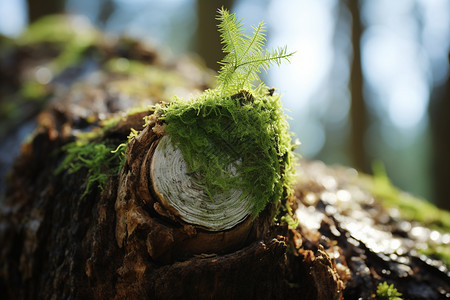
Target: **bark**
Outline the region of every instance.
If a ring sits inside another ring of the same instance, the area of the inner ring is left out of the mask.
[[[354,197],[366,193],[363,184],[353,185],[350,171],[331,169],[321,164],[303,162],[302,179],[296,186],[295,207],[301,224],[294,229],[272,222],[268,211],[253,223],[251,232],[245,240],[225,248],[220,241],[214,243],[216,248],[195,248],[203,243],[205,233],[186,224],[182,226],[159,214],[149,187],[147,172],[142,172],[148,149],[148,141],[154,134],[144,134],[127,149],[127,160],[119,176],[112,176],[103,192],[97,189],[85,197],[80,197],[87,182],[83,172],[55,177],[54,171],[65,153],[57,150],[71,137],[65,137],[60,130],[68,127],[60,113],[54,110],[46,116],[46,126],[41,125],[33,141],[24,145],[21,157],[16,161],[6,201],[2,206],[0,241],[3,246],[0,254],[2,295],[4,299],[67,298],[84,299],[89,298],[176,299],[181,298],[224,299],[245,297],[263,299],[284,299],[291,296],[300,299],[340,299],[344,294],[346,299],[369,298],[381,281],[392,282],[409,299],[441,299],[450,286],[448,270],[443,265],[414,254],[415,239],[399,225],[404,223],[392,220],[381,206],[375,204],[369,194],[361,203],[355,202],[352,207],[340,207],[332,197],[349,190]],[[135,116],[127,119],[115,130],[110,130],[103,138],[121,140],[128,128],[141,129]],[[334,185],[324,185],[324,179],[333,181]]]
[[[294,292],[289,286],[290,271],[287,267],[286,244],[287,228],[283,226],[271,226],[270,208],[252,223],[251,231],[245,239],[229,247],[225,246],[223,232],[213,242],[213,248],[203,248],[204,242],[211,239],[211,234],[185,224],[181,226],[158,214],[148,183],[148,173],[144,169],[149,143],[156,138],[151,125],[145,128],[142,135],[129,145],[126,162],[120,176],[112,176],[103,192],[97,190],[85,197],[80,197],[86,184],[83,172],[75,175],[66,173],[62,176],[54,176],[54,170],[64,153],[54,153],[65,141],[65,136],[57,129],[66,127],[51,115],[57,112],[53,111],[47,117],[47,127],[40,127],[34,141],[24,146],[22,156],[16,161],[7,200],[2,207],[2,229],[0,239],[4,247],[1,253],[3,267],[1,277],[6,299],[53,298],[171,298],[221,298],[225,299],[241,297],[282,299]],[[339,277],[327,274],[337,274],[329,256],[324,251],[319,249],[320,262],[311,250],[306,259],[309,265],[296,274],[313,282],[309,269],[315,270],[320,282],[309,288],[309,295],[321,294],[316,299],[326,299],[322,294],[338,299],[342,285],[338,288]],[[129,117],[116,129],[110,130],[103,138],[108,139],[121,139],[120,132],[126,132],[123,127],[142,129],[135,121],[141,118]],[[302,256],[288,258],[299,265]],[[329,284],[329,289],[315,288],[320,285]]]

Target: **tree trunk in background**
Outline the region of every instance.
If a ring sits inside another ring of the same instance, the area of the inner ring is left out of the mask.
[[[448,188],[450,164],[450,132],[450,75],[443,87],[438,88],[432,93],[429,106],[429,112],[432,141],[432,146],[433,152],[432,163],[434,202],[440,207],[450,210],[450,189]],[[449,54],[449,63],[450,61],[450,52]]]
[[[28,13],[29,23],[31,23],[42,17],[46,15],[60,13],[64,12],[65,0],[51,0],[41,1],[31,0],[27,0],[28,9]]]
[[[197,16],[198,22],[196,35],[197,39],[197,53],[205,60],[207,67],[217,71],[219,68],[218,62],[223,59],[222,45],[220,42],[220,36],[217,30],[217,22],[213,16],[217,16],[217,10],[223,6],[223,7],[231,10],[234,0],[222,0],[218,1],[202,0],[197,0]]]
[[[367,127],[367,110],[363,96],[363,79],[361,61],[361,49],[360,45],[362,32],[363,30],[360,17],[359,4],[358,0],[349,0],[347,4],[352,17],[352,39],[353,59],[351,69],[350,81],[351,103],[351,107],[350,111],[351,117],[351,153],[354,165],[357,169],[368,173],[370,169],[366,154],[364,143],[364,138]]]
[[[102,29],[104,29],[111,16],[113,15],[117,8],[115,1],[111,0],[102,0],[101,2],[100,9],[97,16],[98,20],[98,22],[101,26]]]

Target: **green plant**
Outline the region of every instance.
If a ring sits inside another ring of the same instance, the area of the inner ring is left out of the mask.
[[[401,217],[406,220],[412,222],[419,222],[424,226],[432,230],[436,230],[442,234],[450,232],[450,212],[440,209],[431,203],[408,194],[397,189],[391,182],[382,163],[376,162],[373,166],[374,177],[369,180],[370,191],[383,206],[389,209],[397,209]],[[440,260],[450,267],[450,245],[443,243],[439,244],[430,240],[424,249],[418,249],[419,252],[432,258]]]
[[[141,132],[132,128],[126,140],[119,144],[115,141],[108,140],[105,136],[106,133],[117,125],[123,117],[117,116],[102,121],[99,126],[91,131],[78,134],[75,141],[62,146],[62,150],[66,155],[63,160],[55,171],[57,175],[66,169],[71,175],[83,169],[87,171],[87,184],[82,197],[86,196],[96,185],[102,192],[109,177],[118,175],[125,160],[125,154],[129,141],[137,136]],[[148,107],[138,106],[130,109],[125,115],[129,116],[136,113],[145,112],[149,113],[153,111],[153,107]],[[144,125],[145,121],[143,118],[142,122]]]
[[[120,169],[123,164],[125,157],[126,144],[121,144],[117,147],[114,148],[104,142],[100,142],[95,139],[96,135],[95,134],[93,139],[91,136],[85,137],[78,137],[76,141],[69,143],[61,149],[66,152],[66,156],[55,172],[57,174],[61,173],[63,170],[67,170],[71,174],[75,173],[83,169],[87,170],[87,185],[81,197],[86,196],[94,187],[98,187],[102,191],[107,182],[109,176],[115,175],[119,174]]]
[[[397,291],[397,290],[392,283],[390,286],[387,282],[382,282],[384,283],[380,283],[377,287],[376,294],[372,297],[378,300],[402,300],[401,296],[403,295],[401,293]]]
[[[371,190],[374,196],[383,203],[383,205],[389,208],[398,208],[401,216],[407,220],[420,222],[432,229],[445,232],[450,232],[450,212],[438,208],[429,202],[415,197],[399,190],[392,184],[386,173],[384,165],[380,163],[373,164],[374,180]]]
[[[220,63],[221,67],[217,80],[218,88],[224,96],[236,93],[241,89],[251,90],[253,88],[252,84],[256,81],[260,81],[259,74],[261,70],[267,71],[271,64],[275,64],[280,65],[283,59],[289,62],[289,58],[295,53],[287,53],[286,47],[275,49],[269,52],[262,51],[266,40],[264,23],[260,22],[258,26],[253,28],[254,31],[252,36],[245,35],[241,21],[236,19],[235,14],[230,14],[228,10],[221,8],[219,10],[217,20],[220,21],[218,27],[221,34],[221,41],[223,45],[222,51],[227,54]]]
[[[254,204],[253,215],[257,216],[269,202],[275,203],[290,193],[294,174],[292,146],[287,122],[281,106],[280,96],[276,94],[262,82],[255,88],[254,83],[259,80],[259,72],[268,68],[273,63],[280,64],[282,60],[288,60],[292,53],[287,53],[285,47],[271,52],[263,52],[265,39],[263,22],[255,29],[253,36],[244,35],[240,20],[236,21],[235,15],[222,8],[217,18],[220,22],[219,27],[226,55],[221,62],[222,67],[217,78],[217,88],[205,91],[201,96],[191,99],[176,98],[168,107],[162,110],[161,117],[167,123],[166,130],[170,135],[172,142],[180,149],[189,168],[199,174],[211,198],[218,192],[226,191],[237,187],[243,190],[243,197],[250,195]],[[232,176],[229,168],[231,164],[236,171],[237,176]]]
[[[38,44],[49,44],[53,47],[57,47],[60,51],[57,56],[53,59],[49,65],[52,72],[57,74],[68,67],[74,66],[82,59],[83,53],[97,41],[99,37],[99,33],[92,27],[87,24],[79,24],[74,31],[73,23],[76,17],[69,18],[61,15],[51,15],[40,19],[30,25],[28,29],[15,41],[19,46]]]

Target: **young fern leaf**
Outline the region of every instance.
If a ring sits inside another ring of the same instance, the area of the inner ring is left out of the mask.
[[[221,67],[217,80],[219,88],[223,94],[231,94],[236,93],[242,89],[252,89],[254,81],[260,81],[259,74],[262,70],[267,71],[272,64],[280,65],[283,60],[288,60],[295,53],[288,53],[286,47],[282,48],[278,48],[269,52],[263,50],[266,40],[264,23],[260,22],[258,26],[253,28],[253,32],[252,37],[244,34],[241,20],[236,20],[235,14],[230,14],[228,10],[221,8],[218,12],[217,20],[220,22],[218,26],[223,46],[222,51],[227,54],[220,63]]]

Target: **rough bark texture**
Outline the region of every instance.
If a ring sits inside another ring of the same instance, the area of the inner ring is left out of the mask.
[[[154,143],[158,138],[157,122],[144,127],[142,118],[153,110],[127,115],[92,142],[117,145],[125,141],[132,128],[143,132],[127,146],[126,160],[119,174],[112,174],[103,190],[96,187],[83,197],[86,188],[88,171],[84,168],[73,174],[67,170],[55,173],[67,153],[61,147],[74,140],[76,133],[98,130],[102,118],[142,102],[142,96],[133,89],[116,90],[126,78],[129,85],[143,78],[104,70],[106,58],[102,55],[96,71],[102,73],[100,77],[64,75],[66,89],[54,88],[61,77],[56,77],[49,87],[54,99],[47,109],[37,117],[37,127],[32,139],[23,144],[10,176],[6,196],[0,204],[0,299],[104,299],[109,298],[126,299],[284,299],[293,297],[297,299],[369,299],[380,282],[393,283],[407,299],[443,299],[450,297],[449,270],[443,263],[418,254],[416,245],[430,242],[429,231],[421,224],[404,220],[386,210],[372,195],[370,184],[353,170],[344,168],[330,168],[320,163],[302,162],[294,195],[290,200],[300,223],[294,228],[272,221],[275,207],[268,207],[257,219],[247,220],[248,234],[239,234],[240,239],[227,242],[229,231],[212,234],[179,221],[158,205],[149,183],[148,164]],[[193,91],[206,85],[201,71],[191,64],[158,63],[157,55],[136,42],[131,49],[120,43],[115,47],[98,47],[97,55],[88,57],[88,61],[99,59],[98,53],[144,62],[148,68],[156,67],[180,74],[183,81],[174,84]],[[164,99],[162,91],[170,90],[172,84],[149,81],[145,84],[151,96],[145,104]],[[433,236],[445,247],[450,241],[443,232]]]
[[[144,140],[137,139],[129,148],[126,161],[120,176],[112,176],[102,193],[98,190],[80,198],[86,183],[83,173],[54,176],[54,170],[64,153],[55,151],[65,140],[58,128],[64,127],[54,119],[48,118],[47,127],[40,127],[34,141],[24,145],[21,157],[16,161],[6,202],[2,206],[0,241],[3,246],[1,252],[1,280],[3,299],[60,298],[115,298],[119,299],[166,298],[236,298],[281,299],[292,296],[302,299],[340,299],[344,294],[346,299],[369,298],[380,281],[393,282],[410,299],[441,299],[449,287],[448,272],[442,264],[437,266],[413,253],[414,241],[393,224],[384,232],[396,231],[390,239],[403,238],[395,250],[387,246],[375,250],[377,245],[383,246],[384,235],[379,226],[388,226],[378,221],[390,217],[376,204],[363,209],[357,201],[353,209],[341,209],[329,196],[344,190],[352,191],[352,176],[316,163],[303,163],[303,178],[296,187],[295,204],[301,225],[294,230],[280,225],[270,225],[270,211],[254,222],[252,231],[245,240],[227,249],[221,241],[215,241],[216,249],[192,250],[192,245],[203,239],[205,234],[188,225],[181,226],[157,212],[149,187],[148,176],[136,166],[142,166],[148,149]],[[350,225],[359,221],[358,216],[375,222],[367,224],[381,231],[368,232],[375,241],[361,237]],[[104,138],[118,138],[125,125],[139,129],[135,116],[130,116],[115,130],[110,130]],[[142,139],[156,137],[143,134]],[[310,214],[313,221],[303,215]]]
[[[64,143],[64,138],[58,130],[61,126],[53,118],[49,128],[41,127],[33,142],[24,146],[22,156],[16,161],[6,203],[2,204],[1,242],[4,246],[1,251],[3,296],[10,299],[51,298],[137,298],[221,298],[226,299],[240,297],[280,299],[290,294],[290,271],[287,267],[286,244],[287,228],[282,226],[269,227],[271,213],[267,210],[255,223],[247,238],[231,247],[226,247],[223,241],[227,233],[214,234],[213,249],[196,249],[211,239],[211,234],[199,231],[192,226],[176,224],[158,214],[146,181],[148,172],[141,173],[138,166],[142,166],[148,149],[145,138],[154,138],[155,134],[143,135],[128,147],[127,159],[120,176],[112,176],[102,194],[97,190],[85,197],[80,197],[86,183],[83,173],[54,176],[54,170],[60,161],[62,153],[53,151]],[[317,293],[332,295],[337,299],[343,286],[328,255],[319,248],[317,256],[311,251],[304,258],[308,263],[297,275],[317,285],[309,286],[311,296]],[[120,135],[116,130],[110,130],[104,138]],[[140,128],[131,121],[137,118],[129,117],[129,127]],[[289,258],[295,261],[304,259],[299,256]],[[324,289],[322,285],[328,282],[330,289]],[[152,130],[151,125],[143,130]],[[325,300],[325,295],[316,297]],[[311,268],[313,277],[308,273]]]
[[[6,201],[2,206],[0,241],[3,246],[0,257],[2,264],[1,274],[2,296],[7,299],[56,298],[133,298],[137,299],[148,298],[236,298],[281,299],[292,296],[302,299],[340,299],[344,294],[346,299],[369,298],[380,281],[393,282],[410,299],[441,299],[449,288],[448,270],[443,266],[413,254],[414,240],[394,225],[381,231],[380,226],[387,226],[379,221],[390,217],[376,204],[364,208],[356,202],[354,208],[339,211],[339,206],[329,198],[343,189],[350,190],[349,177],[322,165],[303,163],[303,177],[296,189],[295,201],[300,221],[300,227],[288,230],[286,226],[272,224],[266,215],[254,223],[254,227],[246,240],[229,248],[220,249],[221,242],[216,243],[218,249],[202,249],[195,256],[188,242],[204,234],[187,225],[181,226],[157,213],[144,175],[133,171],[133,165],[142,165],[148,148],[141,152],[136,138],[135,145],[130,145],[127,160],[120,176],[112,176],[103,192],[96,190],[85,197],[80,197],[85,187],[86,179],[83,172],[55,177],[54,170],[61,160],[62,152],[55,151],[65,140],[58,128],[65,127],[55,121],[40,128],[34,140],[24,145],[21,157],[16,161]],[[374,235],[375,242],[360,236],[350,225],[358,221],[358,216],[375,222],[366,224],[380,231],[365,233]],[[392,232],[390,239],[403,238],[395,250],[388,245],[376,250],[376,245],[383,246],[384,232]],[[112,129],[104,138],[118,138],[119,132]],[[335,185],[324,184],[324,180],[333,180]],[[303,216],[309,213],[315,222]]]

